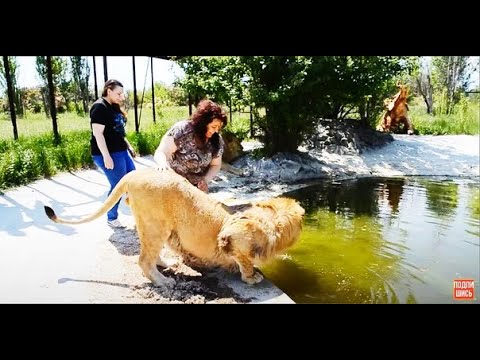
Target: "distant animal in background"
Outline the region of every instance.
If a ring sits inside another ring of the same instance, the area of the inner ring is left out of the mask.
[[[404,127],[409,135],[414,134],[414,129],[412,121],[408,116],[409,107],[407,103],[408,89],[406,85],[403,85],[398,82],[396,83],[400,90],[393,98],[388,98],[384,100],[384,105],[386,110],[383,116],[377,126],[377,131],[386,132],[390,132],[398,128],[401,123]]]

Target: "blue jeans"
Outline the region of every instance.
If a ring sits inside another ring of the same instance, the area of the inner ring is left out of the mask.
[[[114,152],[110,154],[112,158],[114,165],[114,169],[106,169],[104,165],[103,155],[92,155],[92,158],[97,167],[99,167],[105,174],[109,182],[111,187],[108,193],[109,196],[116,184],[120,181],[123,176],[132,171],[136,169],[133,160],[127,150],[124,151]],[[118,218],[118,207],[120,203],[120,199],[108,212],[107,215],[108,220],[114,220]]]

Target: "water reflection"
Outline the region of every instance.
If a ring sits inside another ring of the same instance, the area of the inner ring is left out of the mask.
[[[469,201],[467,207],[470,212],[470,216],[466,220],[466,224],[470,227],[466,231],[476,237],[480,239],[480,188],[474,184],[469,184],[468,188],[469,196]],[[477,241],[477,247],[479,244]]]
[[[391,179],[371,178],[337,182],[326,182],[286,194],[299,200],[306,209],[305,227],[300,241],[286,256],[262,268],[266,275],[298,303],[452,303],[452,281],[460,277],[479,279],[479,246],[480,206],[478,202],[480,195],[478,181],[462,179],[395,178]]]
[[[395,179],[389,179],[385,181],[383,189],[380,190],[380,196],[387,199],[390,206],[393,214],[397,214],[400,201],[403,191],[403,187],[405,183],[405,179],[401,178]]]
[[[434,181],[430,180],[420,179],[419,182],[426,190],[427,208],[439,216],[437,217],[447,218],[453,215],[458,204],[458,185],[452,180],[439,181],[437,180]]]
[[[335,213],[354,214],[376,215],[378,212],[378,195],[374,186],[366,181],[355,181],[351,181],[323,183],[299,190],[291,195],[302,200],[302,204],[305,208],[307,213],[312,209],[322,208],[326,207],[330,211]],[[312,192],[316,195],[311,196]]]

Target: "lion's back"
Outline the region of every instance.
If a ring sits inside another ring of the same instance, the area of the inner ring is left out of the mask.
[[[197,201],[198,197],[202,198],[203,193],[192,185],[183,177],[170,170],[165,170],[161,171],[154,168],[146,168],[133,171],[126,175],[127,179],[127,190],[132,208],[143,213],[156,212],[166,213],[170,218],[176,215],[181,216],[185,215],[182,209],[192,208],[193,203]],[[192,196],[193,192],[197,192],[196,196]]]
[[[128,191],[129,202],[136,221],[143,224],[142,230],[146,233],[156,233],[160,227],[176,235],[182,248],[200,258],[208,258],[213,256],[216,246],[216,238],[219,232],[227,212],[216,200],[189,183],[186,179],[172,171],[160,171],[156,169],[141,169],[128,174]]]
[[[146,187],[155,188],[167,188],[173,186],[181,185],[185,185],[189,184],[185,178],[171,170],[159,170],[155,168],[146,168],[142,169],[135,170],[127,174],[129,187],[134,186]]]

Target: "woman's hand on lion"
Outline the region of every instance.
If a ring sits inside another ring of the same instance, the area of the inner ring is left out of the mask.
[[[206,193],[208,193],[208,185],[206,181],[204,180],[200,180],[197,184],[197,186],[198,188]]]
[[[156,166],[156,168],[157,170],[162,171],[173,170],[169,165],[168,163],[161,163]]]

